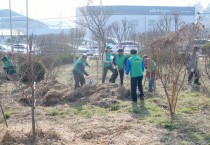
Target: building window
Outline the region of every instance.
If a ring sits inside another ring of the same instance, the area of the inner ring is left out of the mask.
[[[155,26],[155,20],[149,20],[149,26]]]
[[[131,22],[133,26],[138,26],[139,24],[138,20],[132,20]]]

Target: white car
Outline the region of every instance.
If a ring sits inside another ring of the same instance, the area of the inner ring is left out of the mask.
[[[22,54],[26,54],[30,51],[28,46],[28,48],[27,49],[27,44],[15,44],[14,43],[13,48],[14,53]],[[35,48],[33,45],[32,48],[31,53],[35,54],[39,54],[39,51],[36,49]]]
[[[87,47],[81,47],[81,45],[78,49],[78,54],[81,55],[88,55],[89,53],[89,49],[85,48]]]
[[[127,41],[120,43],[120,46],[124,49],[124,53],[130,53],[130,50],[134,49],[138,51],[140,47],[139,44],[133,41]]]
[[[14,43],[13,48],[14,53],[25,54],[27,54],[27,45],[25,44],[15,44]]]
[[[0,52],[2,53],[6,53],[11,52],[11,47],[6,45],[0,45]]]

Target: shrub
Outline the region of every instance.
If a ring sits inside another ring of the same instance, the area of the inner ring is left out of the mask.
[[[7,119],[11,117],[12,115],[12,113],[10,112],[4,112],[4,117]]]
[[[50,110],[46,115],[52,116],[56,116],[60,114],[61,113],[57,110]]]
[[[34,77],[34,81],[37,82],[39,82],[44,79],[45,74],[45,70],[44,66],[42,62],[37,60],[33,60],[31,64],[33,65],[34,75],[34,76],[31,75],[30,70],[30,62],[27,60],[25,60],[20,66],[19,73],[21,78],[21,82],[26,83],[26,84],[31,82],[32,81],[32,77]]]
[[[78,55],[74,56],[73,54],[59,53],[61,54],[57,54],[52,56],[53,55],[49,56],[44,56],[42,59],[44,63],[45,66],[54,65],[52,66],[57,66],[61,65],[70,64],[74,62],[74,60],[75,56],[77,60],[80,56],[81,55]]]

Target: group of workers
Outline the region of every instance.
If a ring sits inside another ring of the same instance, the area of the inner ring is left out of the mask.
[[[144,101],[144,94],[142,82],[143,80],[144,71],[146,68],[146,77],[148,81],[148,94],[152,94],[154,90],[154,86],[156,77],[157,67],[155,62],[146,54],[143,55],[142,58],[137,55],[137,50],[133,49],[130,52],[131,55],[128,59],[126,56],[123,49],[119,49],[117,54],[114,55],[113,60],[112,58],[112,54],[111,47],[107,46],[102,58],[103,66],[102,79],[102,83],[105,83],[106,77],[106,76],[109,69],[112,73],[112,74],[109,80],[110,83],[115,83],[118,76],[119,74],[120,78],[120,85],[123,85],[124,75],[128,76],[130,73],[131,96],[133,102],[137,102],[137,93],[136,95],[137,86],[140,93],[140,99]],[[199,47],[194,47],[192,52],[188,55],[186,63],[186,67],[188,71],[188,85],[192,84],[193,76],[194,78],[194,84],[196,85],[200,85],[199,78],[200,78],[200,74],[198,68],[198,53]],[[90,67],[90,66],[87,62],[87,56],[83,54],[75,63],[73,69],[73,74],[75,82],[75,89],[85,84],[85,80],[84,75],[89,76],[85,69],[86,66]],[[16,73],[15,69],[14,69],[10,59],[10,56],[12,56],[12,53],[8,53],[1,59],[3,63],[2,63],[5,74],[11,74]]]
[[[113,59],[111,58],[112,54],[111,47],[107,46],[102,58],[103,67],[102,78],[102,83],[105,83],[107,72],[111,70],[112,74],[109,80],[110,83],[115,83],[116,80],[119,74],[120,78],[120,85],[123,85],[124,75],[128,76],[130,73],[131,94],[132,100],[133,102],[137,102],[137,92],[136,94],[137,86],[140,93],[140,99],[144,101],[144,94],[142,82],[143,80],[144,70],[146,69],[147,78],[149,83],[148,84],[148,93],[152,93],[154,89],[155,77],[156,68],[156,64],[152,59],[147,56],[149,55],[144,55],[142,58],[137,55],[137,50],[133,49],[130,52],[131,55],[128,59],[126,56],[123,49],[119,49],[117,54],[114,55]],[[75,89],[85,84],[85,80],[84,75],[89,76],[89,75],[85,70],[85,66],[86,66],[90,67],[87,62],[87,56],[83,55],[75,62],[73,70],[73,74],[75,82]]]
[[[112,54],[111,47],[107,45],[105,52],[103,53],[102,60],[103,66],[102,79],[102,83],[105,83],[107,72],[111,70],[112,74],[109,80],[110,83],[115,83],[118,76],[119,74],[120,81],[120,85],[123,85],[124,75],[128,76],[130,73],[130,80],[131,94],[132,100],[133,102],[137,102],[137,95],[136,91],[138,87],[138,89],[140,93],[140,99],[144,101],[144,96],[143,85],[142,86],[144,71],[146,68],[146,75],[145,79],[149,80],[148,81],[148,93],[150,96],[154,92],[155,80],[157,77],[157,66],[155,62],[146,54],[145,54],[141,57],[137,55],[137,50],[134,49],[130,51],[131,56],[128,59],[126,56],[123,49],[119,49],[117,54],[114,55],[113,59],[111,59]],[[200,85],[199,78],[200,76],[199,71],[197,66],[198,64],[198,52],[199,48],[197,47],[193,47],[193,51],[188,55],[186,63],[186,67],[188,71],[188,84],[191,86],[192,82],[194,76],[194,85]],[[85,84],[85,79],[83,75],[89,76],[89,75],[85,70],[85,66],[86,66],[90,67],[86,61],[87,61],[87,57],[88,56],[84,55],[78,59],[74,65],[73,72],[75,83],[75,89]]]

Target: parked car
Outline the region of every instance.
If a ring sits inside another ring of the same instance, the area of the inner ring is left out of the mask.
[[[79,47],[78,50],[78,54],[81,55],[89,55],[89,50],[85,47]]]
[[[139,44],[133,41],[127,41],[120,43],[120,46],[124,49],[124,53],[130,53],[130,50],[134,49],[138,51],[140,47]]]
[[[13,48],[14,53],[26,54],[27,52],[27,45],[25,44],[15,44],[14,43]]]
[[[10,52],[11,51],[11,47],[6,45],[0,45],[0,52],[1,54]]]
[[[23,54],[27,54],[29,52],[29,48],[27,48],[27,44],[15,44],[14,43],[13,48],[14,53]],[[40,52],[38,51],[39,50],[34,47],[36,46],[32,46],[32,48],[31,53],[36,54],[40,54]]]

